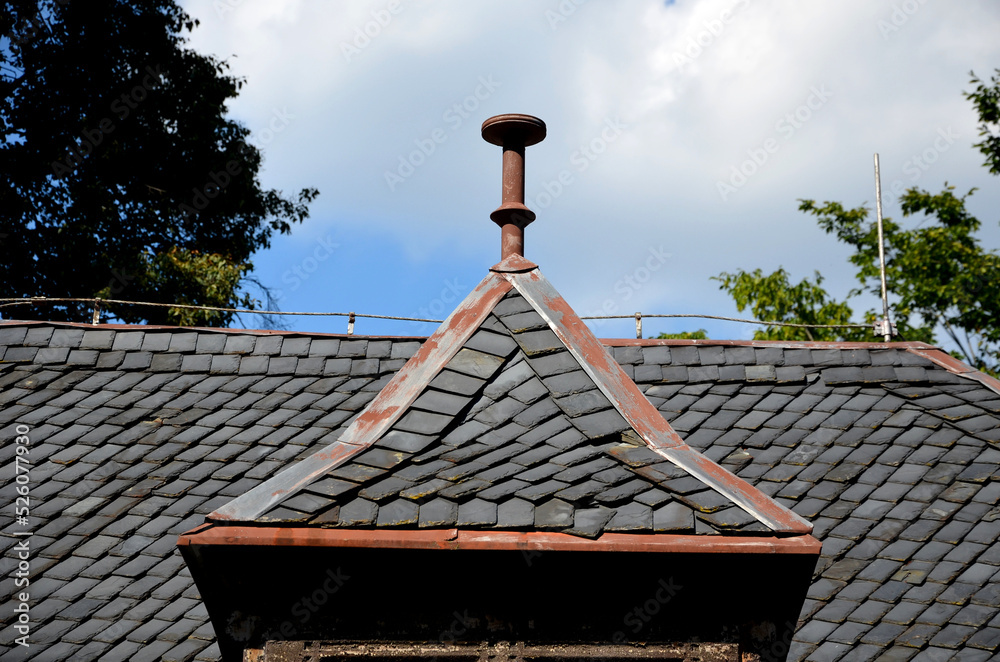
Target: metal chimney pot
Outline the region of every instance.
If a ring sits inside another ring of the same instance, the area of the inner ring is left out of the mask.
[[[536,218],[535,214],[524,205],[525,147],[540,143],[546,137],[546,127],[543,121],[533,116],[520,114],[504,114],[489,118],[483,124],[481,129],[483,140],[503,148],[502,203],[489,217],[501,227],[501,260],[513,255],[524,256],[524,228]]]

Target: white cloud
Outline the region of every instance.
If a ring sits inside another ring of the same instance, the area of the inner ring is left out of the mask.
[[[415,263],[434,271],[434,286],[453,274],[453,264],[483,257],[483,274],[500,242],[488,215],[499,201],[500,152],[479,139],[479,124],[501,111],[533,113],[548,122],[549,138],[528,151],[528,198],[547,202],[528,231],[527,250],[571,302],[590,311],[614,295],[615,284],[653,244],[668,243],[673,259],[621,306],[652,312],[735,312],[709,277],[723,270],[787,267],[796,280],[821,267],[832,289],[851,286],[845,251],[796,210],[798,198],[838,199],[851,206],[873,201],[872,152],[881,152],[884,186],[897,180],[935,190],[946,179],[962,188],[985,184],[975,203],[994,210],[1000,197],[972,147],[975,117],[962,95],[970,68],[985,77],[1000,64],[1000,9],[993,3],[846,0],[836,3],[711,0],[665,2],[402,2],[387,22],[388,0],[359,3],[241,1],[221,17],[214,8],[228,0],[187,0],[184,7],[203,22],[192,42],[197,49],[227,58],[248,84],[231,110],[255,132],[265,129],[276,108],[296,116],[266,147],[265,184],[289,191],[312,185],[322,190],[305,236],[349,230],[355,243],[341,250],[370,253],[371,279],[398,282]],[[939,129],[950,127],[960,137],[914,180],[906,162],[933,145]],[[779,147],[724,201],[718,187],[768,142]],[[385,179],[437,129],[446,137],[392,190]],[[616,119],[627,127],[583,168],[578,151],[600,137],[607,121]],[[294,236],[254,261],[280,274]],[[388,290],[353,305],[374,312],[401,313]],[[406,260],[388,265],[379,259],[389,245]],[[498,82],[484,98],[474,99],[483,77]],[[562,171],[573,180],[552,196]],[[315,286],[318,302],[323,283],[315,278],[302,290]],[[469,111],[447,113],[472,97]],[[912,9],[894,17],[894,6]],[[344,44],[358,49],[346,58]]]

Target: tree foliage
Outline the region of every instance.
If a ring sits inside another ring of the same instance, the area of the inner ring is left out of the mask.
[[[907,229],[887,219],[884,223],[887,280],[892,297],[892,316],[903,339],[933,342],[935,329],[941,329],[957,347],[961,358],[980,370],[995,371],[1000,363],[1000,253],[983,247],[976,234],[982,223],[966,210],[966,200],[973,191],[961,196],[954,195],[954,187],[947,186],[937,195],[917,188],[908,189],[900,199],[904,217],[924,215],[924,223]],[[866,208],[846,210],[836,202],[817,206],[812,200],[803,200],[799,209],[817,216],[821,228],[855,249],[850,259],[857,269],[857,278],[862,290],[878,296],[880,292],[877,232],[874,221],[868,221]]]
[[[232,295],[249,271],[249,265],[233,263],[220,254],[205,254],[195,251],[174,247],[165,252],[156,254],[147,253],[142,256],[143,264],[132,282],[128,283],[131,295],[138,301],[155,301],[160,291],[179,287],[186,290],[201,292],[203,299],[199,305],[218,307],[231,307],[235,305],[246,308],[252,308],[255,302],[246,292],[234,303]],[[203,325],[219,325],[228,322],[228,313],[175,307],[162,307],[137,306],[129,308],[133,317],[164,319],[167,324],[182,326]],[[115,286],[109,286],[96,294],[104,299],[119,299],[114,293]],[[118,309],[125,307],[119,304]]]
[[[0,169],[6,174],[0,186],[0,236],[6,256],[0,267],[0,283],[8,296],[88,297],[110,294],[119,299],[207,305],[252,306],[255,302],[240,288],[252,283],[250,255],[269,246],[273,233],[289,233],[292,225],[305,219],[316,190],[306,188],[290,199],[278,191],[262,189],[258,177],[262,155],[251,142],[248,129],[226,117],[226,103],[237,96],[244,81],[229,75],[226,63],[185,48],[185,35],[198,24],[171,0],[70,2],[66,0],[7,0],[0,17],[0,85],[5,100],[0,108]],[[180,313],[167,308],[113,307],[118,319],[134,322],[227,325],[232,314]],[[16,309],[16,315],[79,321],[90,317],[88,304],[69,304],[58,308]]]
[[[887,282],[891,301],[891,317],[902,339],[933,343],[938,329],[945,334],[957,350],[953,352],[972,366],[995,375],[1000,371],[1000,252],[983,247],[977,235],[982,224],[965,207],[975,188],[960,196],[946,182],[943,190],[936,194],[914,187],[899,198],[904,218],[918,217],[923,220],[909,228],[888,218],[883,219]],[[721,273],[716,279],[733,298],[740,312],[748,307],[759,320],[823,325],[850,323],[854,313],[847,300],[863,293],[881,297],[881,284],[877,225],[868,207],[845,208],[840,202],[800,200],[799,210],[816,217],[819,227],[853,249],[851,258],[859,285],[840,303],[823,290],[820,273],[793,286],[782,268],[767,276],[759,269],[752,272]],[[988,85],[972,74],[973,91],[964,93],[978,113],[981,141],[974,144],[986,158],[984,165],[993,174],[1000,175],[1000,68]],[[757,339],[792,340],[874,340],[869,330],[806,329],[791,327],[769,327],[754,334]],[[881,307],[873,307],[864,314],[868,324],[882,317]]]
[[[982,141],[974,144],[985,157],[984,165],[993,175],[1000,175],[1000,69],[996,69],[995,74],[988,84],[978,78],[974,73],[970,71],[971,83],[977,87],[971,92],[965,92],[964,96],[972,102],[980,121],[978,127]]]
[[[660,333],[655,339],[669,339],[692,340],[708,339],[707,331],[704,329],[700,329],[696,331],[688,331],[676,333]]]
[[[790,283],[787,272],[780,268],[767,276],[759,269],[749,272],[740,270],[733,274],[724,272],[714,279],[720,282],[720,288],[726,291],[734,300],[739,311],[749,308],[756,319],[772,322],[813,325],[845,325],[852,324],[853,311],[846,302],[837,302],[821,286],[823,279],[819,272],[815,272],[815,281],[806,278],[794,285]],[[754,338],[758,340],[811,340],[820,341],[843,340],[864,340],[867,331],[863,329],[837,328],[812,328],[781,326],[770,326],[755,332]]]

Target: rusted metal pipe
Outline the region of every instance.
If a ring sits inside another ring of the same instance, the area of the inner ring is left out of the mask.
[[[524,227],[527,223],[521,225],[515,222],[508,222],[501,225],[501,260],[513,255],[523,256],[524,252]]]
[[[491,215],[491,219],[501,227],[501,261],[512,255],[524,256],[524,228],[536,218],[535,214],[524,205],[525,175],[525,147],[539,143],[545,138],[546,128],[543,121],[533,116],[517,114],[505,114],[489,118],[483,123],[481,131],[485,141],[503,147],[502,203]]]
[[[503,187],[502,202],[510,201],[524,203],[525,146],[520,144],[510,145],[505,144],[503,148]]]

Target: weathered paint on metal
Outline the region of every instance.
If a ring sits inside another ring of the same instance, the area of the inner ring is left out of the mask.
[[[678,553],[730,553],[819,555],[821,542],[809,534],[793,536],[712,536],[697,535],[605,533],[594,541],[565,533],[488,531],[448,529],[424,530],[375,530],[271,527],[215,526],[207,530],[197,530],[180,535],[178,546],[220,545],[355,548],[476,550],[571,551],[604,551]]]
[[[907,349],[912,353],[920,356],[953,373],[979,382],[996,393],[1000,393],[1000,381],[995,378],[972,367],[956,358],[939,348],[927,345],[923,347],[915,347]]]
[[[513,134],[518,135],[521,144],[525,146],[532,146],[544,140],[547,131],[545,123],[538,118],[530,115],[512,113],[493,116],[485,120],[481,127],[481,134],[484,140],[497,146],[504,146],[506,139]]]
[[[342,435],[338,440],[208,515],[209,520],[252,521],[283,499],[291,496],[318,476],[340,465],[354,455],[375,443],[405,412],[426,386],[458,351],[481,324],[504,295],[511,290],[511,284],[498,274],[490,273],[407,362]]]
[[[600,342],[607,347],[641,346],[738,346],[766,348],[770,347],[790,349],[862,349],[875,350],[898,349],[935,349],[932,345],[917,341],[885,343],[881,342],[850,342],[810,341],[732,340],[694,339],[661,339],[601,338]]]
[[[665,447],[651,443],[652,450],[685,470],[699,480],[727,497],[756,519],[776,532],[792,534],[810,534],[814,526],[810,522],[780,504],[705,456],[686,445]]]
[[[704,456],[687,446],[567,303],[537,269],[526,273],[507,273],[503,274],[543,317],[612,404],[647,444],[658,453],[734,502],[756,519],[776,532],[796,534],[808,533],[813,529],[810,523]]]
[[[583,368],[639,435],[648,441],[655,439],[662,446],[683,445],[683,441],[655,409],[572,309],[537,269],[531,272],[505,275],[519,292],[533,305],[560,339],[574,355]]]
[[[513,254],[508,256],[490,268],[492,272],[510,273],[525,272],[533,269],[537,269],[538,265],[520,255]]]
[[[501,236],[501,256],[524,255],[524,236],[523,225],[510,222],[505,222],[502,227]]]
[[[546,134],[545,123],[533,116],[517,114],[506,114],[488,118],[482,125],[481,132],[485,141],[503,147],[502,203],[489,217],[501,227],[501,258],[524,254],[524,228],[537,217],[524,203],[525,157],[525,148],[543,140]]]

